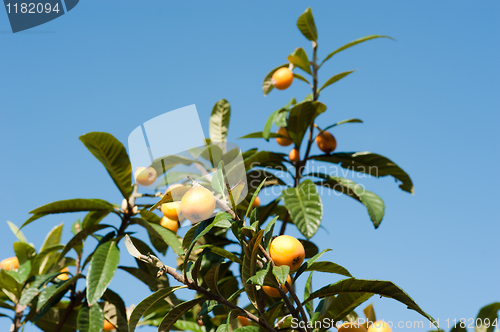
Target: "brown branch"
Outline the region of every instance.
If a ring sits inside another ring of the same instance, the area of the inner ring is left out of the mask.
[[[64,326],[64,325],[75,307],[79,305],[82,301],[85,296],[85,292],[83,291],[78,291],[74,297],[72,298],[59,322],[57,326],[55,327],[54,332],[60,332]]]

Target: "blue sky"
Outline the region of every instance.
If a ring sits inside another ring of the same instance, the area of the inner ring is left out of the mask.
[[[58,19],[25,32],[11,34],[6,13],[0,10],[0,46],[1,153],[0,174],[4,174],[0,196],[0,230],[5,240],[0,242],[1,257],[14,255],[11,243],[15,240],[5,221],[23,224],[32,209],[52,201],[70,198],[101,198],[120,204],[120,195],[105,171],[77,138],[90,131],[108,131],[125,143],[130,132],[138,125],[162,113],[195,103],[206,134],[212,105],[223,97],[233,105],[229,139],[244,148],[277,149],[288,154],[288,148],[256,140],[235,140],[244,134],[261,130],[269,114],[295,97],[300,100],[309,92],[306,85],[297,80],[287,91],[274,91],[267,97],[262,96],[261,81],[272,68],[286,61],[286,56],[299,46],[310,52],[310,44],[295,27],[296,19],[311,3],[319,34],[319,58],[349,41],[370,34],[387,34],[397,40],[373,40],[340,53],[323,66],[320,82],[339,72],[358,68],[357,72],[328,88],[320,98],[329,108],[319,119],[327,125],[353,116],[362,119],[364,124],[346,124],[332,131],[338,142],[338,151],[372,151],[389,157],[410,174],[415,186],[415,196],[401,191],[391,178],[360,181],[386,201],[386,215],[379,229],[374,230],[363,206],[349,197],[323,196],[325,229],[312,238],[321,247],[334,249],[324,257],[347,267],[356,278],[392,280],[408,292],[423,309],[446,325],[445,319],[474,318],[481,306],[500,300],[498,248],[499,225],[497,188],[500,180],[496,167],[500,163],[497,130],[499,115],[500,3],[492,1],[472,2],[399,1],[317,2],[206,2],[81,1],[75,9]],[[68,214],[43,218],[25,229],[26,236],[39,248],[46,233],[55,225],[65,221],[64,240],[70,239],[70,224],[80,216]],[[396,322],[424,319],[394,300],[373,298],[377,317]],[[110,287],[123,294],[127,305],[140,302],[150,291],[120,271]],[[334,276],[316,273],[313,283],[315,288],[334,281]],[[122,265],[133,263],[122,250]],[[8,320],[1,319],[0,330],[7,330]],[[299,235],[290,226],[290,235]]]

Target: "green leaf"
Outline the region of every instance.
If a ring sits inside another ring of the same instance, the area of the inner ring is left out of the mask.
[[[321,222],[323,210],[321,199],[314,183],[310,180],[306,180],[301,182],[298,187],[290,188],[283,190],[284,203],[287,210],[289,211],[294,223],[300,232],[309,240],[317,231]]]
[[[197,298],[192,300],[183,302],[175,307],[165,316],[160,325],[157,332],[167,332],[171,330],[174,326],[175,322],[179,320],[181,317],[183,315],[193,307],[198,304],[205,301],[207,299],[203,297]]]
[[[397,165],[389,159],[383,156],[373,153],[364,151],[366,152],[333,153],[329,155],[323,155],[311,156],[310,159],[338,164],[342,167],[351,170],[372,175],[376,177],[392,176],[403,183],[399,186],[403,190],[413,194],[414,190],[412,182],[408,174],[405,172]]]
[[[363,121],[362,120],[353,118],[354,119],[349,119],[338,122],[329,126],[328,126],[322,130],[323,132],[336,126],[346,123],[363,123]]]
[[[284,285],[285,284],[290,272],[290,267],[287,265],[284,265],[280,266],[273,266],[273,267],[272,271],[274,275],[278,280],[280,283]]]
[[[62,260],[64,257],[71,249],[80,244],[91,234],[102,229],[114,226],[102,224],[97,224],[95,225],[89,226],[78,233],[65,245],[63,250],[62,251],[59,255],[58,261]]]
[[[203,278],[207,284],[211,292],[216,294],[221,295],[218,288],[217,284],[219,279],[219,276],[220,264],[217,264],[208,271]]]
[[[255,275],[249,278],[248,277],[247,283],[250,283],[256,285],[263,286],[265,281],[265,279],[269,272],[271,264],[266,263],[264,268],[256,272]]]
[[[313,273],[312,271],[309,275],[308,279],[307,279],[304,291],[304,299],[307,299],[310,295],[312,292],[312,279]],[[313,304],[311,300],[310,302],[305,303],[305,305],[304,305],[310,317],[312,317],[314,312]]]
[[[24,243],[28,243],[27,239],[17,226],[13,223],[9,221],[7,221],[8,224],[11,230],[18,239],[20,241]]]
[[[377,322],[375,312],[373,306],[373,304],[371,304],[369,305],[363,309],[364,314],[368,321],[373,322]]]
[[[255,275],[256,269],[257,256],[259,249],[259,245],[262,240],[262,235],[265,230],[261,230],[250,240],[246,249],[243,261],[241,276],[242,282],[248,297],[251,302],[255,308],[258,308],[257,301],[257,291],[255,285],[247,283],[247,280],[251,277]]]
[[[36,321],[42,317],[54,306],[58,303],[69,290],[69,288],[79,279],[84,277],[79,274],[61,283],[51,285],[43,290],[38,297],[37,312],[32,321]]]
[[[196,322],[181,320],[179,320],[175,322],[174,327],[177,329],[175,330],[184,331],[201,332],[205,332],[205,329],[198,325],[198,323]]]
[[[88,213],[87,214],[83,220],[82,225],[81,223],[82,229],[88,228],[86,227],[92,226],[97,224],[104,218],[109,214],[109,211],[103,210],[101,211],[92,211]]]
[[[244,159],[245,169],[248,171],[255,167],[263,167],[270,166],[281,169],[287,169],[282,163],[286,161],[285,156],[287,155],[280,153],[276,153],[268,151],[259,151]]]
[[[226,201],[225,192],[226,194],[226,184],[224,180],[224,175],[223,171],[224,167],[224,162],[221,160],[218,165],[217,169],[212,178],[211,183],[212,188],[217,192],[222,195],[224,201]]]
[[[320,92],[325,88],[330,85],[336,82],[350,74],[354,72],[356,70],[351,70],[353,71],[348,71],[337,74],[332,77],[325,82],[318,92]]]
[[[134,332],[139,321],[146,311],[159,301],[164,299],[177,290],[187,286],[177,286],[175,287],[170,287],[163,289],[157,291],[144,299],[135,307],[130,316],[129,323],[129,332]]]
[[[322,298],[339,294],[366,293],[377,294],[384,297],[392,298],[406,305],[410,309],[414,310],[419,313],[430,321],[435,322],[433,318],[422,310],[414,301],[413,299],[400,288],[390,281],[369,280],[350,278],[348,279],[341,280],[333,284],[325,286],[322,288],[312,293],[305,301],[306,302],[310,301],[316,298]]]
[[[29,284],[25,286],[21,297],[19,301],[20,306],[28,305],[40,292],[45,285],[59,274],[59,272],[54,272],[48,274],[42,275],[38,275],[34,276],[28,280]]]
[[[307,130],[313,121],[316,115],[316,109],[312,102],[306,101],[308,102],[302,102],[297,104],[291,108],[288,121],[288,132],[292,141],[294,142],[297,149],[300,149],[301,144],[304,136]]]
[[[226,258],[238,264],[242,264],[242,260],[236,255],[235,254],[217,246],[216,246],[208,244],[207,245],[203,245],[195,247],[194,249],[203,249],[208,248],[213,252],[217,254],[222,257]]]
[[[382,199],[377,195],[372,192],[365,190],[365,188],[351,180],[345,178],[318,173],[312,173],[307,175],[318,177],[324,179],[324,181],[316,182],[316,184],[338,191],[351,197],[362,203],[367,209],[371,220],[376,228],[378,228],[384,216],[385,209],[385,205]]]
[[[245,216],[243,220],[246,220],[254,202],[256,197],[257,197],[261,189],[265,183],[267,179],[266,178],[262,180],[262,181],[253,194],[250,202],[246,212]]]
[[[128,199],[132,192],[131,178],[132,174],[132,168],[130,162],[129,157],[125,148],[114,136],[108,133],[100,132],[93,132],[80,136],[80,139],[87,148],[105,167],[115,184],[122,194],[124,198]]]
[[[98,246],[91,260],[88,273],[87,282],[87,300],[90,305],[97,303],[106,290],[115,273],[119,263],[120,254],[115,241],[112,240]]]
[[[210,117],[209,124],[209,135],[212,142],[225,142],[227,136],[231,112],[231,108],[229,102],[224,99],[220,99],[214,106]]]
[[[40,252],[44,251],[50,247],[60,244],[64,223],[61,223],[53,228],[48,234],[45,239],[44,242],[41,247]]]
[[[315,255],[309,259],[304,263],[301,266],[297,271],[295,274],[294,279],[295,280],[297,280],[300,275],[306,270],[308,266],[314,263],[325,253],[332,250],[333,249],[326,249]]]
[[[264,136],[264,132],[254,132],[238,138],[239,139],[258,138],[265,138]],[[270,132],[268,138],[285,138],[285,136],[281,135],[276,133]]]
[[[275,223],[278,218],[278,216],[275,216],[274,218],[270,220],[265,229],[264,238],[264,247],[266,250],[268,249],[272,239]]]
[[[263,82],[262,88],[263,90],[264,96],[265,96],[271,92],[274,87],[274,85],[272,81],[272,75],[279,69],[284,67],[288,68],[289,67],[289,63],[286,63],[275,68],[270,72],[268,73]]]
[[[79,332],[98,332],[103,331],[104,319],[104,315],[102,310],[99,305],[96,304],[89,307],[84,305],[80,310],[78,315],[77,322]]]
[[[500,302],[495,302],[481,308],[477,316],[476,322],[482,322],[479,327],[477,325],[475,328],[475,332],[493,332],[495,328],[492,324],[496,318],[498,325],[498,312],[500,309]],[[487,327],[485,323],[485,319],[489,319],[489,327]]]
[[[152,232],[156,232],[167,245],[172,248],[174,252],[178,255],[182,255],[183,253],[182,246],[176,234],[168,229],[164,228],[163,226],[159,225],[159,217],[152,213],[148,211],[141,211],[141,216],[151,222],[144,223],[140,223],[145,227]],[[158,223],[154,221],[158,217]]]
[[[370,35],[358,39],[346,44],[329,54],[323,61],[321,65],[329,59],[334,55],[346,49],[363,42],[369,40],[377,38],[388,38],[394,40],[394,39],[388,36],[382,35]]]
[[[307,265],[307,267],[305,271],[314,271],[323,272],[334,273],[345,276],[350,277],[352,277],[348,270],[341,266],[335,263],[327,261],[322,261],[320,262],[315,262]]]
[[[278,115],[281,110],[282,109],[278,109],[271,114],[267,120],[262,133],[262,137],[268,142],[271,135],[271,131],[272,125],[275,120],[276,116]],[[282,136],[276,134],[273,136]]]
[[[311,9],[307,8],[305,12],[298,18],[297,22],[297,26],[301,32],[307,39],[315,42],[317,40],[318,36],[314,20]]]
[[[307,259],[315,256],[319,251],[318,247],[312,242],[307,240],[301,239],[297,239],[300,241],[304,248],[305,252],[305,258]]]
[[[259,327],[252,325],[248,326],[240,327],[238,328],[233,330],[233,332],[260,332]]]
[[[25,226],[38,219],[42,217],[47,215],[49,213],[38,213],[40,214],[35,214],[32,216],[26,221],[23,224],[20,228],[21,229]]]
[[[152,292],[156,291],[165,287],[164,283],[160,278],[156,278],[156,276],[153,276],[146,270],[138,268],[119,266],[120,269],[125,271],[132,275],[145,284],[149,287]]]
[[[335,297],[331,296],[324,299],[322,305],[317,321],[324,321],[326,318],[334,324],[335,324],[339,321],[344,319],[348,314],[352,313],[354,309],[371,298],[374,295],[371,293],[365,293],[362,292],[358,293],[344,293],[340,294]]]
[[[310,67],[311,65],[308,58],[306,53],[303,48],[296,48],[287,58],[287,60],[295,66],[303,70],[307,73],[312,75],[312,73]]]
[[[112,212],[114,209],[113,205],[103,200],[99,199],[70,199],[68,200],[57,201],[40,207],[30,212],[30,213],[35,215],[42,214],[44,215],[49,214],[65,213],[70,212],[93,211],[100,211],[104,210]],[[21,228],[25,226],[34,220],[30,220],[25,222]]]
[[[66,308],[68,306],[61,306],[60,308],[56,307],[51,308],[48,312],[35,323],[37,327],[44,331],[49,332],[55,331],[56,327],[58,326],[62,316],[65,314]],[[72,310],[69,315],[64,324],[60,332],[77,332],[77,322],[78,310]]]
[[[113,325],[117,328],[118,332],[129,332],[128,326],[127,311],[125,304],[123,300],[119,295],[108,288],[102,297],[104,301],[104,306],[103,310],[105,318]]]
[[[296,73],[293,73],[294,78],[296,78],[304,82],[309,84],[310,86],[310,82],[302,76]],[[286,127],[286,124],[285,125]]]
[[[13,277],[19,284],[24,284],[24,283],[28,277],[31,271],[31,261],[27,261],[19,265],[19,268],[15,271],[10,271],[6,270],[6,273]]]
[[[33,257],[36,253],[35,249],[33,247],[26,243],[22,242],[15,242],[13,245],[16,257],[18,258],[20,264],[22,264]]]

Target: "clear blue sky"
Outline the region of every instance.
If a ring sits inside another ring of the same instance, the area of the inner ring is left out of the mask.
[[[5,11],[0,10],[0,49],[1,153],[0,174],[4,174],[0,196],[1,257],[13,256],[13,237],[5,221],[9,220],[20,226],[28,217],[28,211],[52,201],[70,198],[101,198],[120,204],[120,195],[105,171],[77,138],[90,131],[108,131],[125,143],[130,132],[141,123],[170,110],[196,103],[205,132],[213,103],[224,97],[233,105],[229,139],[246,148],[278,148],[277,144],[257,140],[235,141],[238,136],[261,130],[268,115],[293,97],[302,98],[308,93],[306,85],[298,81],[288,90],[263,97],[260,84],[269,70],[286,61],[286,56],[300,45],[310,52],[310,44],[295,27],[297,17],[311,4],[319,30],[319,58],[349,41],[370,34],[388,34],[398,41],[376,40],[355,47],[336,56],[323,68],[322,81],[339,72],[358,68],[357,72],[326,90],[321,99],[330,109],[320,117],[327,124],[358,116],[366,123],[344,125],[335,130],[339,151],[371,151],[388,156],[410,174],[415,186],[415,196],[401,191],[391,178],[365,181],[367,189],[381,195],[386,203],[386,215],[379,229],[375,231],[362,205],[348,197],[324,197],[324,228],[313,239],[322,248],[333,248],[325,257],[348,268],[355,277],[392,280],[408,292],[424,310],[440,320],[475,317],[480,306],[500,300],[498,247],[500,230],[498,213],[499,159],[498,139],[500,75],[500,3],[495,1],[397,1],[249,2],[219,1],[214,2],[110,1],[83,1],[66,16],[23,33],[11,34]],[[64,240],[71,238],[70,225],[79,215],[66,214],[43,218],[25,229],[26,236],[39,248],[46,233],[55,225],[65,221]],[[127,305],[141,301],[150,291],[124,272],[118,272],[110,287],[123,294]],[[378,317],[394,321],[424,319],[394,300],[373,298]],[[334,276],[317,273],[313,283],[315,288],[336,280]],[[122,265],[133,262],[122,250]],[[0,330],[7,330],[8,320],[0,319]]]

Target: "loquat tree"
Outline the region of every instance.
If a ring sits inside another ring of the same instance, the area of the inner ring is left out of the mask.
[[[205,148],[188,158],[179,156],[169,159],[168,168],[156,162],[135,171],[132,185],[132,166],[125,147],[109,133],[93,132],[81,136],[80,140],[103,165],[124,198],[121,205],[98,199],[70,199],[47,204],[31,211],[32,215],[20,228],[50,214],[86,212],[85,217],[72,225],[73,239],[61,244],[62,224],[51,229],[39,251],[30,244],[18,227],[8,223],[19,240],[13,245],[16,256],[0,262],[0,306],[3,316],[12,319],[12,331],[16,332],[30,322],[44,331],[59,332],[135,331],[141,325],[157,326],[160,332],[173,330],[203,332],[325,331],[339,323],[337,331],[391,331],[383,321],[378,324],[361,323],[355,310],[375,295],[394,299],[433,322],[433,318],[419,307],[411,297],[391,281],[357,279],[344,267],[330,261],[321,261],[321,256],[330,249],[321,250],[311,240],[322,224],[323,206],[318,187],[338,191],[353,198],[364,205],[375,228],[379,227],[384,215],[384,203],[381,198],[349,179],[313,171],[316,164],[337,165],[342,168],[376,177],[394,177],[403,191],[413,193],[413,184],[408,174],[389,158],[370,152],[336,152],[336,139],[328,130],[347,123],[361,123],[360,119],[348,119],[330,125],[322,123],[320,117],[328,108],[318,100],[330,86],[354,72],[349,71],[334,75],[320,86],[320,68],[338,53],[368,40],[391,37],[378,35],[363,37],[338,48],[321,61],[317,57],[318,35],[311,9],[307,9],[297,20],[299,31],[312,43],[312,57],[302,48],[297,48],[287,58],[288,62],[272,70],[263,81],[264,95],[275,89],[284,90],[297,80],[309,85],[311,92],[300,103],[295,99],[270,114],[262,132],[252,133],[242,138],[276,139],[279,145],[292,147],[289,155],[271,151],[252,149],[242,153],[247,179],[247,194],[239,204],[226,205],[221,197],[227,194],[232,202],[243,192],[241,186],[228,187],[221,164],[213,164],[213,155],[218,154],[226,163],[234,159],[234,150],[225,151],[211,142],[226,142],[231,111],[229,103],[222,99],[215,104],[210,121],[210,137]],[[150,289],[152,293],[135,306],[127,308],[121,295],[107,287],[118,269],[127,272]],[[208,184],[180,172],[177,183],[170,185],[165,192],[146,189],[160,176],[180,165],[196,164],[207,174],[215,174]],[[482,331],[492,332],[500,304],[494,303],[480,310],[479,318],[492,322]],[[313,290],[312,279],[315,272],[329,273],[339,279],[335,282]],[[260,204],[259,192],[270,187],[280,188],[280,193],[264,206]],[[136,260],[136,266],[120,266],[120,241]],[[186,219],[193,224],[182,237],[177,234],[181,222]],[[147,231],[150,244],[135,236],[134,231],[141,227]],[[376,322],[373,306],[369,305],[363,310],[368,321]],[[192,290],[191,299],[180,299],[175,293],[182,289]],[[288,227],[295,227],[305,239],[298,239],[286,234]],[[175,256],[177,266],[168,266],[161,261],[166,255]],[[306,278],[305,288],[299,293],[294,283],[300,278]],[[323,153],[311,156],[314,143]],[[332,326],[320,326],[314,323],[329,320]],[[279,219],[280,229],[274,229]],[[279,129],[272,133],[273,124]]]

